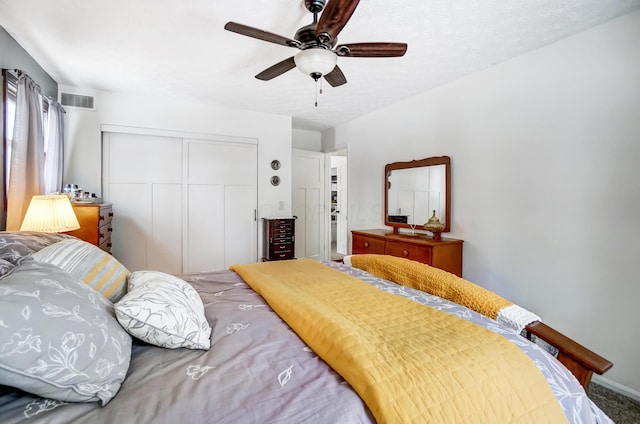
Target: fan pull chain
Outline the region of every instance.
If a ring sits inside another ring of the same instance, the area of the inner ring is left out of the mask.
[[[322,81],[322,79],[315,79],[316,86],[315,99],[315,107],[319,106],[318,105],[318,94],[323,94]]]

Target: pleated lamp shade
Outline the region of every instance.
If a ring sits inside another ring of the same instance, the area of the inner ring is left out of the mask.
[[[20,231],[30,231],[50,233],[57,233],[75,230],[80,228],[80,226],[70,201],[69,197],[65,194],[58,194],[54,195],[37,195],[33,196],[21,226]]]

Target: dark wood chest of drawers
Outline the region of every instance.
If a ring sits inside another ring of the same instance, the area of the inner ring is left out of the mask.
[[[263,218],[263,254],[262,261],[268,261],[294,259],[295,251],[295,218]]]
[[[75,203],[73,207],[81,228],[67,233],[99,247],[103,250],[110,253],[112,245],[111,240],[113,211],[112,213],[112,203],[100,204],[81,204]]]
[[[394,234],[382,229],[374,229],[370,230],[352,230],[352,254],[383,254],[405,258],[424,263],[462,277],[462,251],[463,241],[455,239],[434,240],[425,235],[412,236],[401,234]]]

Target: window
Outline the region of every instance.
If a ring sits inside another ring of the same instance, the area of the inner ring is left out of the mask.
[[[3,174],[4,178],[3,186],[6,194],[8,189],[9,174],[10,170],[11,150],[15,118],[17,87],[17,78],[11,73],[5,70],[3,71],[4,79],[3,89],[4,109],[4,118],[3,116],[4,128],[3,146],[4,152],[4,170]]]
[[[11,149],[13,139],[16,108],[17,86],[18,81],[17,77],[11,72],[7,70],[3,70],[4,82],[3,90],[4,108],[4,136],[3,140],[4,158],[4,183],[3,183],[5,195],[8,193],[9,177],[10,177]],[[42,97],[42,115],[44,139],[47,140],[48,134],[48,116],[49,104],[46,98]],[[45,143],[45,158],[46,156],[46,147],[47,143]]]

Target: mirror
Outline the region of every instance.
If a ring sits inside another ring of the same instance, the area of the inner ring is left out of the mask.
[[[398,233],[398,228],[413,228],[422,230],[424,225],[436,210],[436,215],[445,226],[443,232],[450,232],[450,208],[451,196],[450,189],[451,185],[450,160],[449,156],[440,156],[406,162],[398,162],[387,164],[385,168],[385,225],[393,227],[394,233]]]

